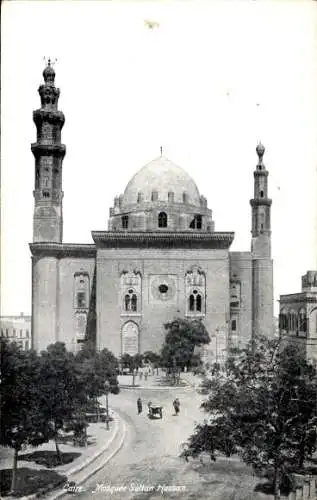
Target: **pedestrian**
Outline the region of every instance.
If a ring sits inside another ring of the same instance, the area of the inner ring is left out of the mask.
[[[142,401],[140,397],[137,400],[137,406],[138,414],[139,416],[142,412]]]
[[[173,402],[173,406],[175,411],[175,415],[178,415],[180,410],[180,402],[178,398],[176,398]]]

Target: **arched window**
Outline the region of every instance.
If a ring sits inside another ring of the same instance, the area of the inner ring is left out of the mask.
[[[288,316],[288,326],[290,331],[296,331],[297,329],[297,314],[294,312],[296,311],[291,311]]]
[[[132,288],[131,288],[125,296],[125,311],[133,312],[137,312],[137,296]]]
[[[79,271],[74,274],[74,309],[88,309],[89,305],[89,277],[87,273],[83,271]]]
[[[200,215],[195,215],[193,219],[190,224],[190,228],[193,229],[201,229],[202,227],[202,216]]]
[[[138,311],[137,310],[137,298],[136,294],[133,294],[131,298],[131,310],[134,312]]]
[[[163,227],[167,227],[167,214],[164,212],[160,212],[158,216],[158,227],[163,228]]]
[[[280,314],[279,319],[279,328],[282,330],[288,330],[288,316],[287,312],[283,309]]]
[[[194,307],[195,305],[194,296],[192,293],[189,298],[189,309],[190,311],[194,311],[195,310]]]
[[[302,309],[299,311],[298,318],[298,328],[299,332],[304,333],[308,332],[307,331],[307,322],[306,313],[304,309]]]
[[[263,198],[264,196],[264,192],[262,189],[260,192],[260,197]]]
[[[124,215],[124,217],[123,215],[121,219],[122,223],[122,227],[123,229],[127,229],[129,224],[129,217],[126,215]]]
[[[200,294],[199,294],[197,290],[193,290],[192,294],[190,294],[189,299],[189,310],[192,312],[201,312],[202,310],[202,298]]]
[[[200,312],[201,312],[202,307],[202,303],[201,296],[200,294],[197,294],[196,299],[196,310]]]

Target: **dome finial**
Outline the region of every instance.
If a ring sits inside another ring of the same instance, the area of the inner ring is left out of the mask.
[[[46,84],[50,85],[54,85],[55,76],[55,72],[53,68],[53,66],[57,60],[55,59],[53,63],[50,57],[47,59],[47,63],[46,60],[46,58],[44,58],[46,65],[46,67],[43,72],[43,77]]]
[[[259,158],[259,162],[262,163],[263,157],[265,152],[265,148],[261,142],[260,140],[256,148],[256,152]]]
[[[163,150],[162,146],[160,146],[160,147],[160,155],[162,158]]]

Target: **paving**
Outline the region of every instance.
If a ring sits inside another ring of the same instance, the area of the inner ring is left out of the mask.
[[[68,483],[73,482],[79,485],[106,464],[120,449],[124,441],[126,430],[125,422],[121,419],[117,413],[113,412],[113,419],[109,425],[109,431],[105,423],[94,423],[90,424],[87,430],[88,440],[88,445],[85,447],[74,446],[73,444],[60,444],[59,446],[61,453],[77,453],[81,455],[70,463],[54,467],[54,471],[67,477]],[[20,457],[18,463],[19,468],[25,467],[37,470],[45,469],[45,466],[30,461],[23,460],[23,456],[37,452],[46,452],[50,451],[55,452],[55,443],[51,441],[36,448],[28,447],[20,453]],[[13,450],[1,448],[0,469],[11,469],[13,461]],[[58,498],[65,493],[64,489],[50,493],[47,498]],[[36,498],[36,494],[20,498],[29,500]],[[5,497],[9,499],[12,497]]]

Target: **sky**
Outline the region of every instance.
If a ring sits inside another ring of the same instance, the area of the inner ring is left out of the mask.
[[[31,313],[31,259],[28,245],[32,240],[34,161],[29,145],[37,140],[31,112],[41,106],[37,88],[43,81],[44,57],[55,60],[56,84],[61,90],[59,107],[67,117],[61,139],[68,149],[63,163],[64,217],[64,242],[92,243],[91,230],[105,230],[114,197],[124,192],[125,186],[138,169],[159,155],[161,145],[164,155],[183,168],[193,177],[212,210],[216,231],[235,231],[235,239],[231,250],[250,251],[251,212],[249,201],[253,196],[253,174],[257,161],[255,147],[260,140],[266,147],[264,162],[269,172],[269,194],[272,199],[272,251],[274,262],[275,313],[278,314],[279,294],[299,292],[301,285],[300,277],[309,269],[317,268],[317,1],[264,0],[119,2],[115,1],[7,1],[2,2],[1,127],[1,223],[1,314]],[[149,29],[147,20],[155,23],[154,29]]]

